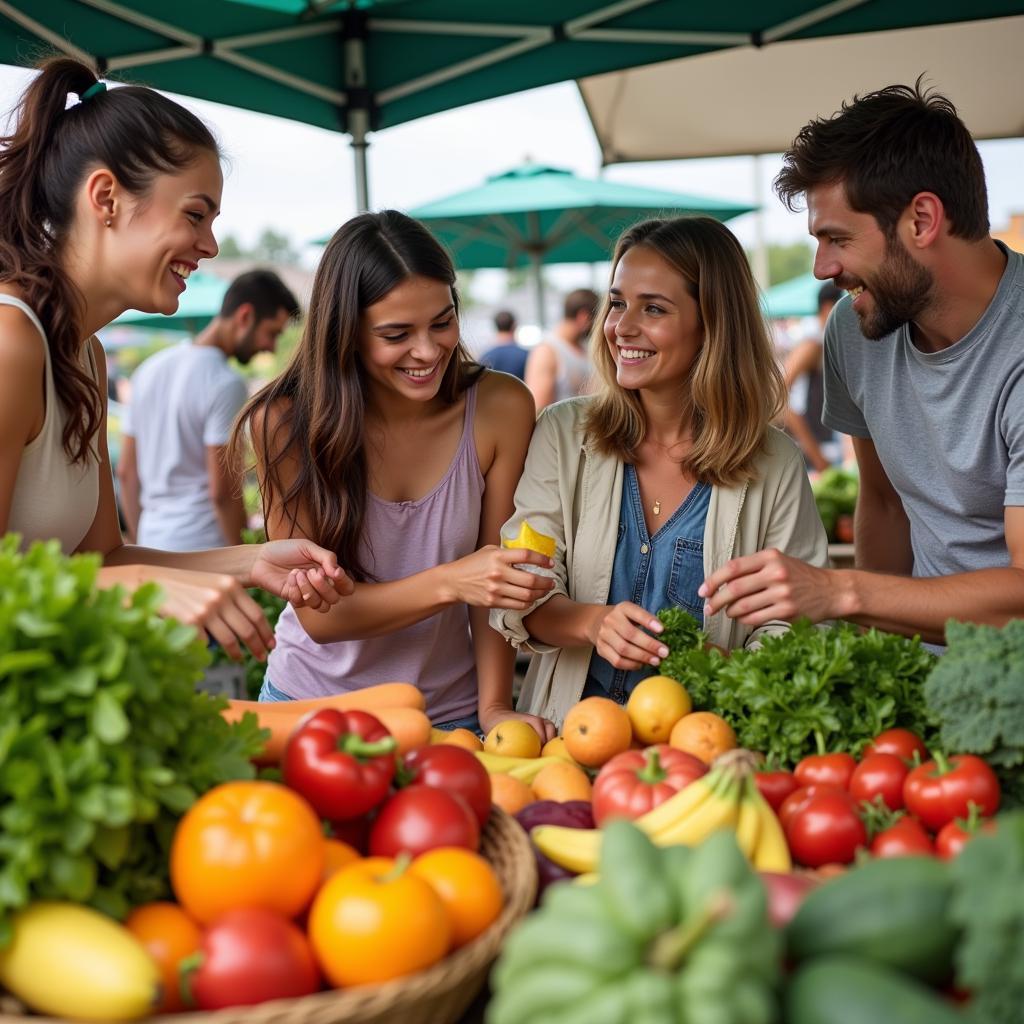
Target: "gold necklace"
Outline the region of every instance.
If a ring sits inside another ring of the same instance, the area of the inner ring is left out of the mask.
[[[654,502],[652,510],[655,516],[660,516],[661,506],[660,498]]]

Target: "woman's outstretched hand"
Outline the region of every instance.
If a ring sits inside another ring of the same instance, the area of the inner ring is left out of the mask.
[[[266,542],[260,546],[250,574],[252,584],[285,599],[297,608],[306,607],[323,612],[327,611],[343,597],[352,594],[354,583],[344,570],[340,568],[334,553],[304,538],[297,538]]]

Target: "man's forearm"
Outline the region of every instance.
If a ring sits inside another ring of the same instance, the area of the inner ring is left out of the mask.
[[[943,643],[946,622],[951,618],[1002,627],[1010,619],[1024,617],[1024,568],[1007,567],[933,578],[912,578],[852,570],[834,570],[837,599],[836,616],[862,624],[909,636],[919,634],[928,642]]]
[[[139,482],[120,479],[120,495],[119,493],[121,511],[125,522],[127,540],[134,545],[136,541],[141,511]]]
[[[242,544],[242,531],[246,524],[244,504],[240,496],[230,496],[222,500],[214,500],[213,505],[217,520],[225,539],[225,544]]]

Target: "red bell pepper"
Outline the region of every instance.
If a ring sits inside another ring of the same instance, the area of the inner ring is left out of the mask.
[[[284,782],[307,799],[320,816],[335,821],[344,821],[361,816],[382,802],[387,795],[396,769],[396,740],[375,716],[358,710],[343,712],[331,708],[319,710],[301,723],[289,739],[282,763]]]
[[[642,750],[626,751],[615,756],[603,766],[595,782],[592,795],[594,819],[598,825],[612,817],[635,819],[662,803],[693,781],[707,773],[707,766],[696,757],[661,743]]]

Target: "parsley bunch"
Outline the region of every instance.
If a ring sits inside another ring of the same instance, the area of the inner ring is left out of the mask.
[[[143,586],[127,598],[121,587],[100,591],[94,586],[99,563],[97,556],[64,557],[56,542],[34,544],[26,554],[19,554],[16,535],[0,539],[0,806],[0,946],[9,940],[9,911],[39,899],[63,899],[87,903],[119,918],[133,905],[169,894],[167,854],[176,821],[201,793],[224,780],[254,777],[250,757],[260,749],[262,737],[254,717],[230,727],[218,712],[224,703],[194,689],[209,658],[194,629],[156,615],[161,595],[154,585]]]
[[[660,671],[685,685],[697,707],[717,713],[733,726],[740,745],[761,752],[773,763],[790,766],[811,752],[849,751],[857,756],[876,734],[894,726],[906,727],[929,739],[931,727],[922,686],[936,659],[917,641],[874,630],[862,632],[850,623],[821,629],[803,620],[781,635],[765,637],[759,650],[737,649],[727,658],[703,647],[705,636],[678,649],[669,640],[670,656],[662,661]]]

